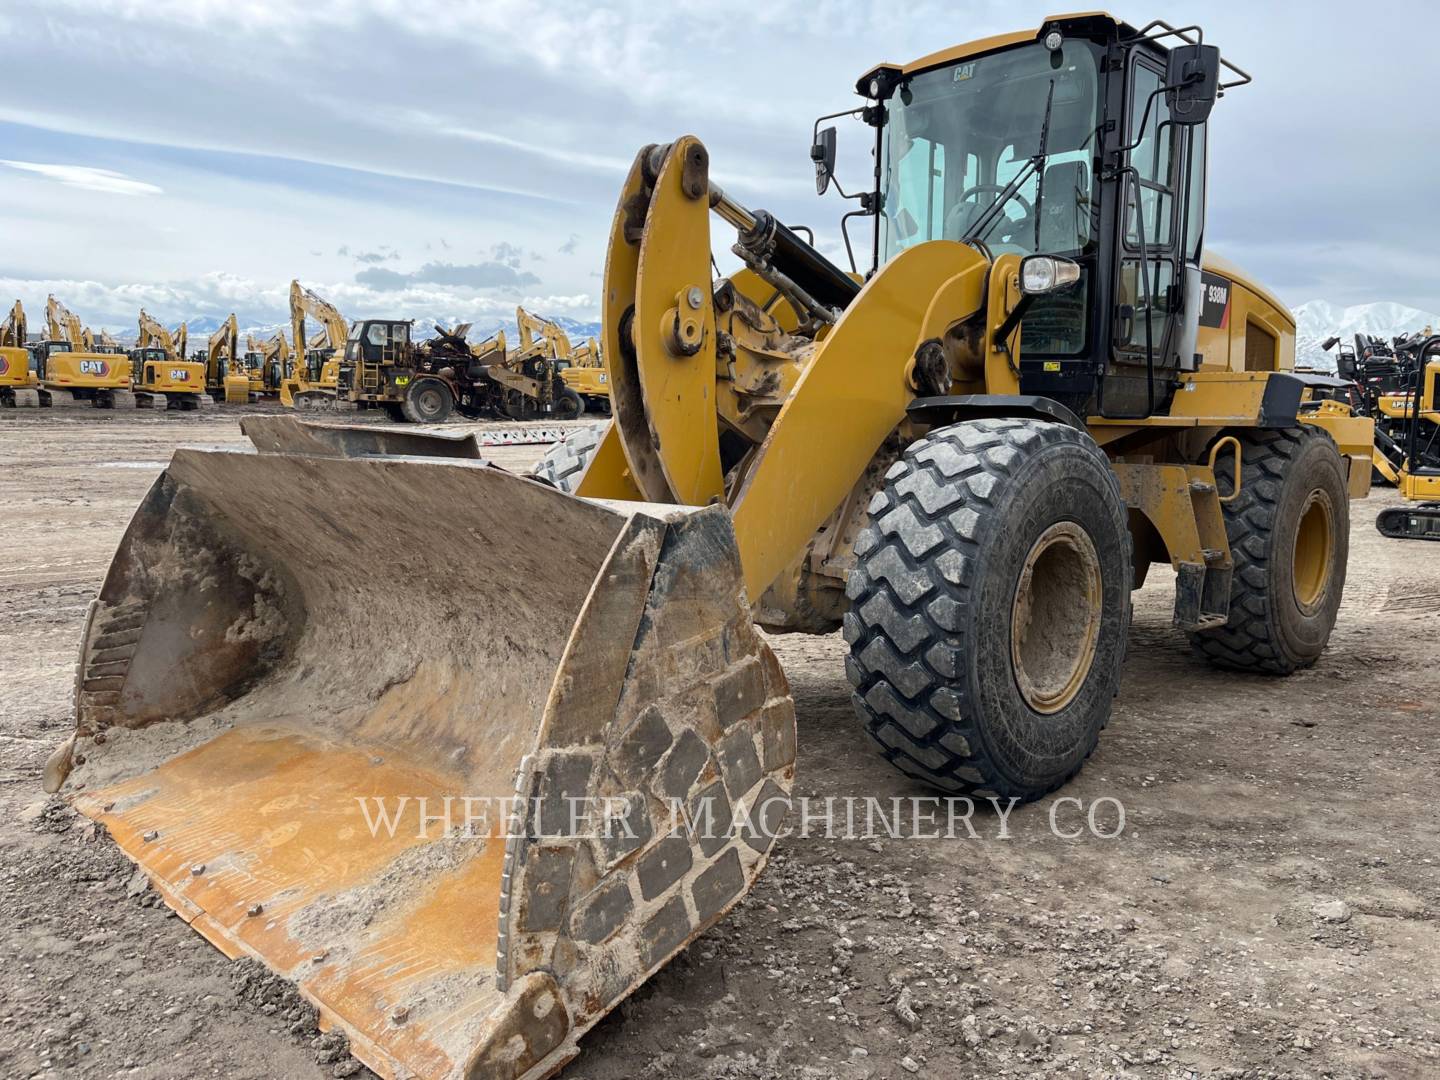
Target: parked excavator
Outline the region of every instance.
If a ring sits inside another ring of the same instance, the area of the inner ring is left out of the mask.
[[[135,399],[137,407],[152,408],[157,398],[162,399],[166,409],[192,411],[207,407],[210,402],[207,384],[207,363],[187,358],[188,326],[184,322],[173,331],[168,330],[142,308],[138,320],[138,334],[136,347],[129,354],[134,376]]]
[[[341,394],[361,408],[382,408],[395,420],[432,424],[442,423],[457,411],[464,417],[502,416],[517,420],[575,419],[585,411],[581,397],[563,383],[557,363],[561,342],[568,353],[568,341],[559,327],[517,307],[520,346],[510,351],[503,331],[473,347],[466,340],[469,323],[450,330],[436,325],[436,337],[420,344],[412,340],[413,323],[409,320],[365,319],[352,325],[339,375]]]
[[[37,407],[41,404],[37,378],[28,346],[28,333],[26,316],[21,301],[17,299],[0,328],[0,408]]]
[[[337,394],[340,363],[350,331],[345,320],[334,306],[296,280],[292,280],[289,299],[292,330],[291,340],[295,343],[296,356],[293,371],[280,382],[280,399],[282,404],[301,409],[334,409],[343,403]],[[312,343],[306,328],[307,317],[320,321],[322,336]]]
[[[1396,345],[1405,358],[1403,382],[1379,397],[1377,405],[1385,427],[1383,438],[1377,425],[1377,458],[1383,455],[1387,473],[1408,505],[1383,509],[1377,516],[1376,526],[1383,536],[1402,539],[1440,540],[1440,336],[1429,334]]]
[[[107,331],[103,329],[93,339],[93,350],[108,354],[123,354],[127,352],[124,346]]]
[[[859,726],[895,767],[948,793],[1033,800],[1067,782],[1094,749],[1118,691],[1134,589],[1156,562],[1175,569],[1174,624],[1216,666],[1281,676],[1315,663],[1327,645],[1346,579],[1349,501],[1368,489],[1372,427],[1293,373],[1295,323],[1283,304],[1254,280],[1203,251],[1207,122],[1219,94],[1250,81],[1196,31],[1084,13],[866,72],[855,112],[878,156],[858,210],[871,216],[864,270],[840,268],[770,212],[741,204],[714,181],[706,147],[692,135],[640,150],[619,194],[606,263],[601,337],[615,416],[575,475],[519,477],[485,463],[474,438],[247,417],[253,451],[179,450],[136,514],[87,620],[78,673],[76,732],[48,762],[45,776],[138,862],[185,921],[232,956],[254,956],[294,983],[381,1076],[544,1078],[577,1055],[579,1036],[739,900],[761,871],[790,801],[797,729],[785,677],[754,622],[775,631],[844,632]],[[443,843],[411,814],[394,830],[373,827],[382,801],[394,821],[402,794],[438,810],[513,797],[515,812]],[[745,268],[717,280],[710,257],[713,214]],[[821,191],[835,184],[835,129],[822,129],[811,150]]]
[[[247,404],[251,399],[253,384],[252,369],[247,366],[245,356],[240,353],[238,323],[235,313],[231,313],[209,338],[204,355],[205,389],[212,399],[232,404]],[[257,357],[256,373],[259,366]]]
[[[136,404],[131,385],[131,362],[127,356],[93,351],[85,347],[85,333],[80,319],[52,294],[46,300],[46,337],[35,347],[34,354],[41,404],[56,407],[90,407],[99,408],[132,407]]]

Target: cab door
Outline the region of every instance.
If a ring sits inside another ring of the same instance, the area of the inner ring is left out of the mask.
[[[1163,373],[1194,368],[1195,326],[1201,287],[1199,266],[1203,220],[1204,125],[1191,127],[1175,123],[1164,91],[1165,73],[1162,61],[1138,49],[1130,56],[1125,114],[1126,143],[1116,266],[1116,318],[1112,343],[1114,364],[1130,372],[1106,385],[1106,414],[1142,417],[1165,406],[1171,380]]]

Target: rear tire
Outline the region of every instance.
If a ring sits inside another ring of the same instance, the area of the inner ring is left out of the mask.
[[[1241,443],[1241,493],[1231,502],[1222,504],[1234,566],[1228,621],[1224,627],[1188,635],[1194,650],[1216,665],[1229,669],[1283,675],[1314,664],[1327,646],[1342,597],[1348,558],[1349,515],[1346,465],[1329,434],[1311,425],[1291,429],[1234,433]],[[1222,497],[1233,492],[1233,450],[1227,448],[1216,457],[1217,486]]]
[[[403,417],[412,423],[429,424],[439,424],[448,419],[454,409],[454,398],[447,384],[437,378],[427,378],[412,382],[406,391],[402,404]]]
[[[950,792],[1032,800],[1058,787],[1078,771],[1097,743],[1118,687],[1130,617],[1131,545],[1124,502],[1107,458],[1088,435],[1066,425],[1023,419],[984,419],[937,429],[908,447],[869,506],[869,521],[854,545],[858,564],[849,577],[844,632],[851,651],[846,663],[857,714],[886,757],[901,771]]]
[[[552,444],[532,472],[533,477],[548,483],[564,492],[573,493],[590,462],[593,458],[609,425],[597,425],[578,429],[568,433],[565,441]]]

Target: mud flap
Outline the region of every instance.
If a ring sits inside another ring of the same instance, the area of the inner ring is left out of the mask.
[[[456,453],[455,441],[407,443],[408,456],[380,456],[375,439],[338,437],[287,417],[245,425],[262,452],[179,450],[135,514],[88,619],[76,678],[76,734],[52,757],[46,776],[141,865],[172,909],[229,956],[255,956],[294,983],[351,1041],[352,1051],[383,1076],[543,1078],[577,1054],[577,1037],[741,898],[761,871],[789,804],[796,746],[793,707],[778,663],[751,627],[733,531],[725,510],[584,501]]]

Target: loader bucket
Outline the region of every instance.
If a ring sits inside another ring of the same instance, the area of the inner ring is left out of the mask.
[[[474,441],[251,417],[252,451],[179,450],[135,513],[89,614],[77,672],[75,733],[48,763],[46,783],[104,826],[176,912],[230,957],[253,956],[293,982],[366,1064],[385,1077],[548,1077],[575,1055],[579,1036],[745,894],[762,868],[789,801],[795,749],[794,711],[780,667],[752,628],[731,524],[725,510],[584,501],[481,461]]]

